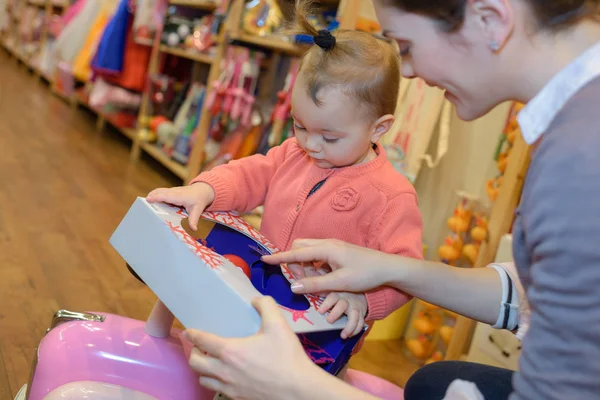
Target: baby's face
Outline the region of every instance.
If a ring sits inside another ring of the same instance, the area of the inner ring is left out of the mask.
[[[301,74],[299,74],[295,83],[292,95],[292,114],[294,121],[294,132],[299,144],[319,168],[328,168],[343,167],[358,164],[367,161],[371,148],[371,136],[370,132],[374,121],[366,118],[367,112],[359,107],[358,102],[349,96],[337,87],[327,87],[320,90],[318,96],[322,103],[321,107],[316,105],[307,91]]]

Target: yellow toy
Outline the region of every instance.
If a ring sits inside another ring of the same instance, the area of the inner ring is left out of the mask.
[[[502,183],[502,177],[506,170],[511,150],[517,134],[520,134],[520,128],[518,124],[517,117],[518,112],[522,109],[524,105],[520,103],[514,103],[508,118],[508,120],[499,144],[496,157],[496,163],[499,173],[497,177],[490,179],[487,183],[486,191],[489,198],[493,203],[496,200]]]
[[[438,253],[441,259],[451,263],[455,261],[460,257],[463,244],[462,240],[457,236],[453,235],[446,238],[445,240],[445,244],[438,249]]]
[[[276,0],[260,0],[258,1],[253,1],[246,4],[242,21],[242,28],[248,33],[259,36],[267,36],[272,34],[283,25],[283,14]]]
[[[502,174],[500,176],[490,179],[487,183],[486,191],[489,198],[492,202],[495,201],[499,193],[503,178]]]
[[[453,232],[459,233],[466,232],[470,223],[472,212],[469,210],[464,208],[464,206],[460,203],[454,212],[454,216],[448,219],[447,222],[448,228]]]
[[[470,233],[470,237],[473,242],[465,245],[462,249],[462,255],[468,259],[471,264],[475,264],[476,262],[481,244],[487,237],[487,218],[483,217],[476,217],[476,226],[471,229]]]
[[[465,245],[462,250],[462,255],[468,259],[468,260],[471,264],[475,264],[477,257],[479,249],[479,245],[471,243],[466,245]]]
[[[498,157],[497,163],[496,164],[498,169],[501,174],[505,174],[504,173],[508,164],[508,159],[509,151],[507,148],[507,150],[501,153]]]
[[[416,339],[411,339],[406,341],[406,346],[409,351],[417,358],[422,359],[426,358],[430,352],[432,348],[432,342],[426,338],[423,334]]]
[[[439,332],[440,336],[445,344],[448,345],[450,341],[453,334],[454,328],[446,325],[445,325],[441,327],[440,326]]]
[[[442,361],[444,357],[443,358],[443,354],[439,351],[437,351],[432,354],[432,355],[425,363],[425,365],[433,363],[433,362]]]
[[[480,218],[480,220],[477,225],[471,231],[471,238],[475,241],[480,242],[484,241],[487,237],[487,219],[485,218]]]

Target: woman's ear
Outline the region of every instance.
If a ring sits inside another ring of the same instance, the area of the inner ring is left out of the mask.
[[[493,52],[497,52],[505,45],[511,34],[515,25],[515,15],[513,6],[510,0],[468,0],[466,15],[466,19],[470,19],[470,22],[476,22],[483,33],[488,48]]]
[[[383,116],[376,120],[372,126],[370,134],[372,144],[373,143],[377,143],[382,136],[389,131],[395,120],[394,116],[390,114]]]

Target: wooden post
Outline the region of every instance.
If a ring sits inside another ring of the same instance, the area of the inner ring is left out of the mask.
[[[341,1],[338,9],[338,13],[341,13],[339,24],[339,29],[345,29],[353,30],[356,28],[360,12],[361,4],[361,0],[345,0]]]
[[[530,160],[529,155],[529,147],[524,141],[519,131],[516,136],[514,144],[509,156],[508,162],[498,196],[492,207],[488,228],[488,238],[482,245],[474,268],[484,267],[493,262],[502,236],[510,232],[514,217],[514,212],[519,202],[522,189]],[[476,322],[460,315],[457,319],[453,334],[446,353],[445,360],[458,360],[465,352],[470,344],[474,331]]]
[[[159,49],[160,47],[160,39],[162,32],[162,25],[158,27],[152,42],[152,49],[149,62],[145,87],[143,92],[137,119],[136,132],[132,140],[132,144],[130,154],[130,160],[134,162],[140,159],[141,151],[141,139],[140,131],[148,126],[148,120],[150,97],[150,91],[151,87],[150,82],[150,77],[158,72],[158,65],[161,54]]]
[[[204,159],[204,147],[208,136],[212,118],[210,110],[205,101],[203,106],[198,125],[196,128],[196,136],[194,145],[191,151],[187,168],[188,169],[187,176],[184,181],[186,185],[200,173]],[[223,26],[219,32],[217,50],[210,68],[205,90],[204,99],[206,100],[212,88],[213,84],[219,77],[221,73],[222,63],[226,50],[229,46],[227,32],[227,27]],[[233,23],[229,19],[226,24]],[[237,4],[234,2],[232,6],[233,7]],[[244,4],[239,2],[241,7]]]

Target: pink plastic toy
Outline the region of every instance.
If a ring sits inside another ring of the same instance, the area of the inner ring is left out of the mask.
[[[188,365],[189,344],[181,336],[181,332],[175,328],[168,332],[161,331],[174,320],[162,303],[158,302],[147,322],[105,313],[79,313],[62,310],[56,313],[49,329],[37,349],[29,383],[20,390],[15,400],[95,399],[110,400],[152,400],[161,399],[196,400],[212,400],[217,394],[200,386],[197,377]],[[349,369],[344,380],[359,389],[383,399],[403,400],[403,390],[390,382],[363,372]]]
[[[189,367],[178,330],[173,330],[163,337],[153,332],[154,336],[148,333],[151,326],[145,326],[144,322],[115,315],[99,313],[76,313],[62,310],[55,315],[50,329],[41,342],[38,348],[26,399],[86,399],[90,398],[115,399],[212,399],[215,394],[201,387],[196,376]],[[160,303],[155,310],[161,308]]]
[[[200,386],[197,375],[189,368],[188,361],[191,345],[182,336],[180,330],[173,328],[174,316],[159,299],[145,322],[111,314],[91,312],[81,313],[62,310],[56,313],[48,330],[36,350],[29,381],[17,395],[16,400],[92,399],[113,400],[159,400],[166,399],[189,400],[212,400],[217,394]],[[402,399],[402,389],[388,382],[363,372],[348,370],[344,378],[350,384],[383,399]]]

